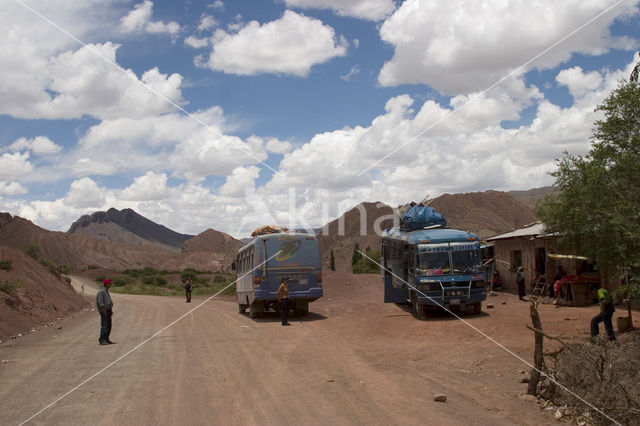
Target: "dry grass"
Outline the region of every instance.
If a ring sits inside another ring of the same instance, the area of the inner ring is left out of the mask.
[[[617,342],[609,342],[603,335],[594,343],[588,340],[568,342],[563,351],[552,360],[547,358],[548,371],[557,381],[616,421],[622,424],[635,425],[640,422],[640,370],[638,363],[640,352],[640,329],[620,336]],[[611,420],[566,391],[555,385],[549,379],[540,383],[540,395],[558,406],[568,406],[573,415],[588,424],[612,424]]]

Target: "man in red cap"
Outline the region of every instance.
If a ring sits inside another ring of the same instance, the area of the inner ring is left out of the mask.
[[[104,279],[103,285],[97,293],[96,300],[97,308],[100,314],[101,320],[101,326],[99,342],[100,345],[114,344],[109,339],[112,323],[112,310],[113,304],[109,292],[112,282],[108,279]]]

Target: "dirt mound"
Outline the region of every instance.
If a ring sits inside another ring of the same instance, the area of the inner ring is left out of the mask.
[[[80,296],[76,292],[66,280],[58,274],[54,273],[21,251],[0,245],[1,259],[11,261],[11,270],[0,269],[0,339],[4,340],[19,333],[25,334],[35,328],[69,315],[90,305]]]
[[[175,232],[140,215],[131,209],[123,209],[122,211],[112,208],[105,212],[101,211],[88,215],[84,215],[71,225],[68,234],[85,235],[111,242],[131,244],[156,245],[176,251],[179,251],[183,243],[194,236]]]
[[[498,234],[511,231],[529,224],[538,220],[531,209],[505,192],[493,191],[459,194],[445,194],[433,200],[430,205],[438,212],[444,215],[447,221],[447,226],[453,228],[472,231],[478,234],[483,239]]]
[[[430,204],[437,212],[443,214],[447,221],[447,227],[473,231],[483,239],[498,234],[516,229],[537,220],[531,209],[505,192],[492,191],[461,194],[445,194],[433,200]],[[393,209],[382,203],[362,203],[322,228],[318,236],[320,247],[323,267],[328,269],[330,262],[330,254],[333,249],[337,270],[351,271],[351,258],[356,242],[363,252],[366,248],[380,249],[380,231],[393,225]]]

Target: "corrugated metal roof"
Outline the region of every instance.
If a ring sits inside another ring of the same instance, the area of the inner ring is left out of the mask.
[[[489,238],[485,241],[491,241],[505,239],[532,236],[536,236],[540,235],[544,233],[544,223],[537,223],[527,227],[521,228],[511,232],[498,235]]]

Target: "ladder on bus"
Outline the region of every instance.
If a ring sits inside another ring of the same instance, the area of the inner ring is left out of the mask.
[[[544,281],[537,281],[534,286],[534,288],[532,294],[533,296],[544,297],[544,296],[547,292],[548,286],[546,282]]]

